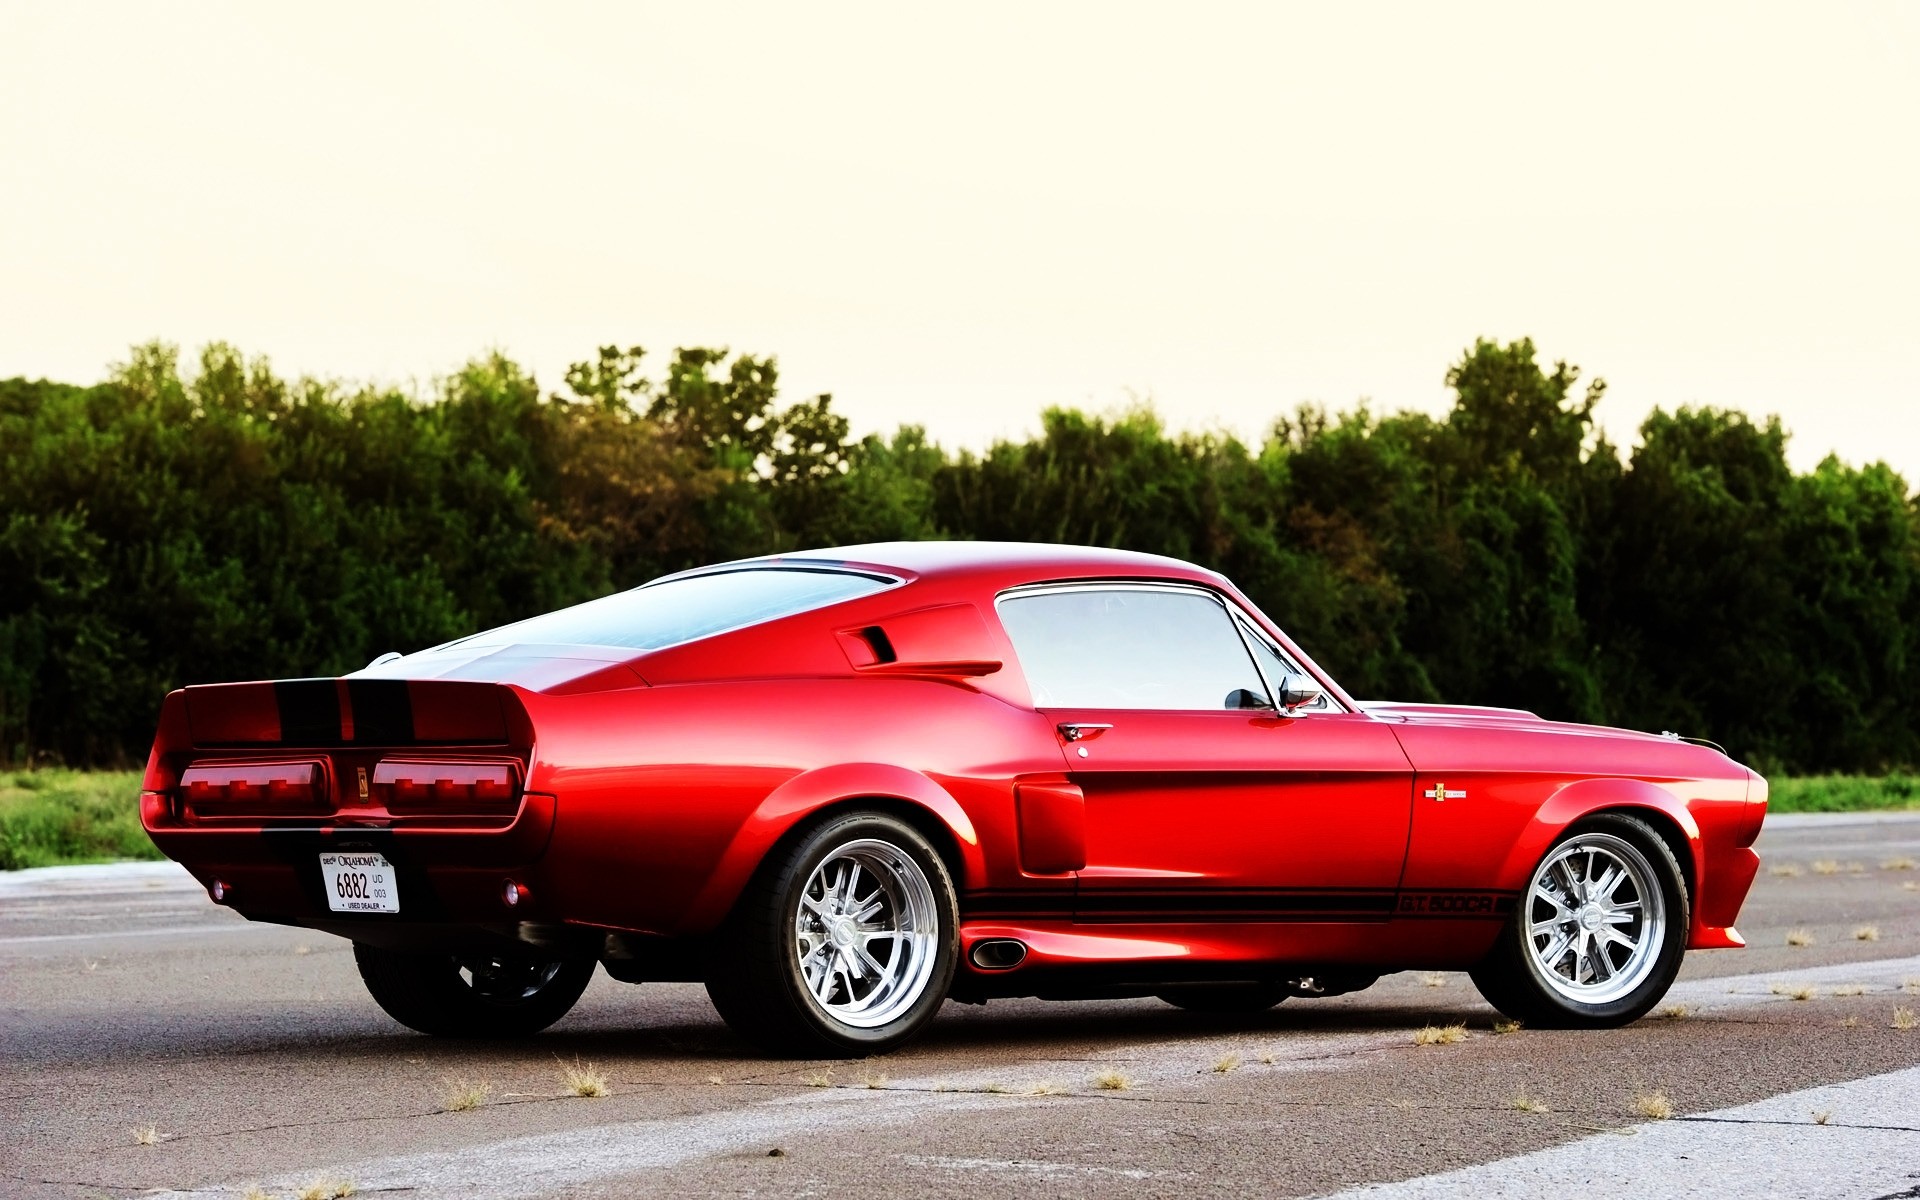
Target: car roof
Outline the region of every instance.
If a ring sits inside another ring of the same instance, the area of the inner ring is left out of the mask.
[[[926,579],[955,579],[985,575],[1001,576],[1015,572],[1036,577],[1154,577],[1220,581],[1220,577],[1206,569],[1172,557],[1109,548],[1028,542],[962,541],[898,541],[797,551],[748,561],[756,563],[817,563],[869,568]]]

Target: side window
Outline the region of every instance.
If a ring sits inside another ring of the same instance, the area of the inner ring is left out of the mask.
[[[1264,638],[1245,623],[1240,622],[1241,631],[1273,695],[1279,694],[1279,685],[1285,675],[1302,673],[1300,667],[1287,659]],[[1300,712],[1334,711],[1331,700],[1324,694],[1317,700],[1294,711]]]
[[[1219,602],[1198,591],[1116,587],[1088,588],[1008,596],[997,607],[1032,689],[1037,707],[1202,710],[1270,707],[1269,693],[1230,616]]]

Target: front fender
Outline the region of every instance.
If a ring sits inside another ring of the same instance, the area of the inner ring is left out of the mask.
[[[890,764],[860,763],[832,765],[800,773],[779,786],[745,819],[729,843],[706,884],[685,913],[679,933],[693,935],[710,931],[724,919],[769,851],[787,833],[813,813],[848,800],[875,799],[906,803],[924,811],[945,828],[959,853],[961,872],[956,884],[962,890],[983,887],[986,877],[985,860],[974,824],[961,806],[947,790],[923,773]]]
[[[1593,778],[1574,782],[1556,792],[1538,809],[1513,846],[1498,875],[1501,889],[1523,892],[1535,866],[1567,828],[1597,811],[1618,811],[1663,817],[1681,833],[1685,847],[1676,847],[1692,888],[1689,945],[1696,948],[1734,944],[1725,940],[1732,930],[1713,929],[1703,924],[1702,883],[1705,878],[1705,858],[1700,827],[1688,805],[1664,787],[1642,780],[1618,778]]]

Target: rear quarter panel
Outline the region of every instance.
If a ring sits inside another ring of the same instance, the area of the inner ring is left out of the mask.
[[[558,816],[544,871],[558,911],[576,922],[671,935],[705,932],[722,918],[768,850],[795,823],[834,801],[878,796],[919,807],[951,832],[962,890],[1019,885],[1013,783],[1023,777],[1059,778],[1064,762],[1045,718],[961,683],[914,678],[865,677],[689,683],[570,697],[527,695],[537,740],[529,787],[558,796]]]

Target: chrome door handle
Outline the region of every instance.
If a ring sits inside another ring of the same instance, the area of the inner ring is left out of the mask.
[[[1114,727],[1108,723],[1079,722],[1058,724],[1057,728],[1066,741],[1073,742],[1093,739]]]

